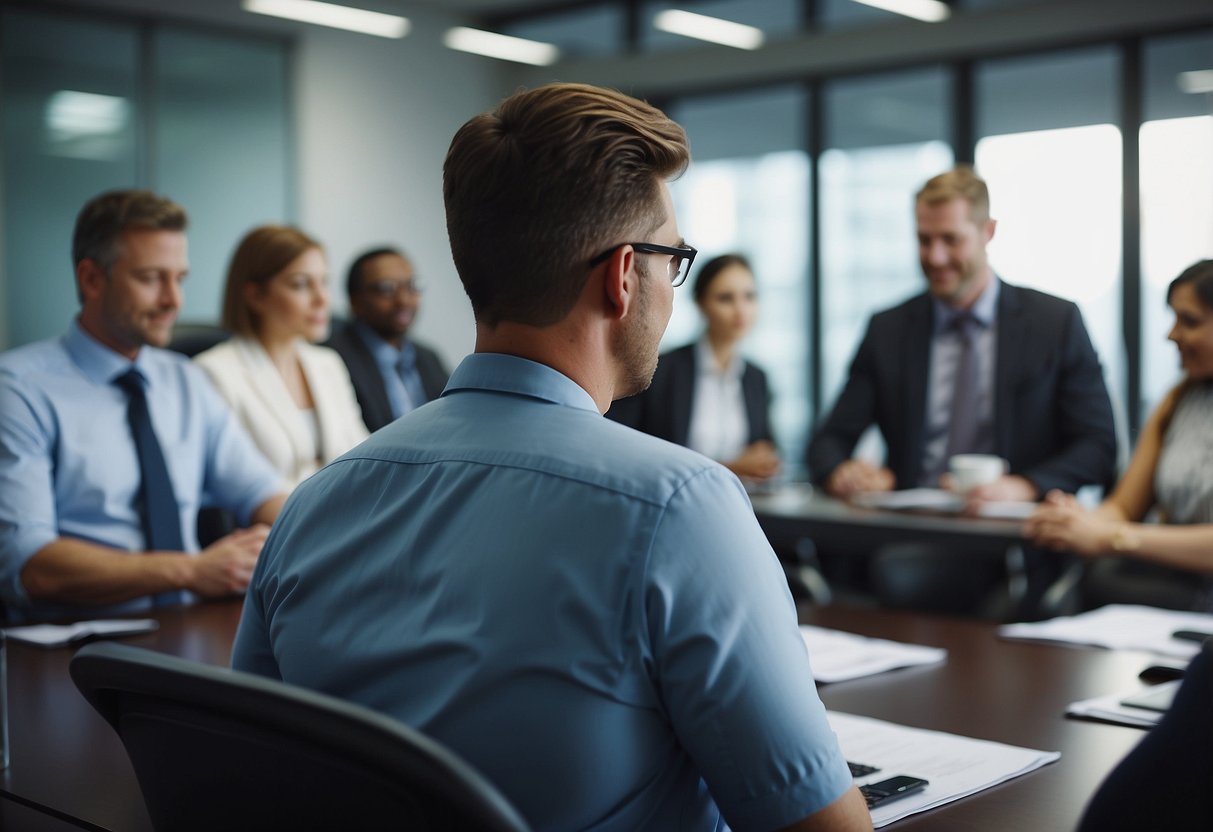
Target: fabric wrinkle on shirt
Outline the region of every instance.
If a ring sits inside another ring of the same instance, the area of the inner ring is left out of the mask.
[[[616,424],[601,416],[587,391],[549,367],[512,356],[476,353],[463,359],[441,398],[382,428],[355,450],[299,486],[273,529],[257,565],[233,651],[233,666],[359,702],[413,725],[454,750],[502,790],[536,829],[669,830],[766,829],[784,826],[835,800],[852,784],[814,685],[786,580],[737,477],[700,454]]]

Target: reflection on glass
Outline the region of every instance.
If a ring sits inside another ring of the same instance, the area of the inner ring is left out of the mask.
[[[50,95],[45,108],[45,152],[50,155],[72,158],[107,161],[120,159],[125,149],[125,139],[132,116],[131,102],[124,97],[71,90],[60,90]]]
[[[754,268],[760,304],[758,322],[741,351],[767,372],[773,395],[772,421],[787,467],[799,460],[812,406],[807,386],[810,343],[807,321],[808,196],[811,187],[808,157],[801,151],[776,151],[755,157],[697,162],[672,187],[681,231],[687,242],[699,248],[701,263],[723,252],[738,251],[749,257]],[[701,320],[687,287],[675,293],[674,313],[662,343],[663,351],[691,342],[700,335]]]
[[[1121,136],[1116,126],[1105,124],[986,137],[977,144],[976,167],[991,189],[991,216],[998,221],[997,230],[988,250],[995,273],[1010,283],[1034,288],[1076,301],[1103,366],[1106,384],[1119,414],[1125,398],[1120,280],[1121,248]]]

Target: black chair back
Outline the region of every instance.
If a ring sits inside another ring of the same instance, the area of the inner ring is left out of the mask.
[[[451,751],[398,721],[358,705],[265,678],[121,644],[99,642],[83,646],[70,661],[71,677],[86,698],[114,728],[125,746],[139,782],[153,826],[158,832],[227,829],[337,830],[395,828],[413,830],[466,829],[519,832],[529,827],[496,789]]]

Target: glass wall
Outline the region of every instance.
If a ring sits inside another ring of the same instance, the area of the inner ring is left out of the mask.
[[[824,91],[825,147],[818,166],[821,185],[821,270],[823,411],[831,406],[844,381],[849,364],[871,314],[925,289],[918,263],[912,196],[927,179],[952,165],[953,153],[947,141],[951,128],[948,77],[940,67],[918,71],[850,79],[827,84]]]
[[[1191,73],[1213,70],[1213,36],[1205,34],[1161,38],[1146,42],[1143,57],[1144,82],[1143,123],[1140,130],[1140,167],[1142,284],[1141,316],[1142,332],[1142,398],[1144,416],[1179,378],[1179,364],[1175,347],[1166,338],[1174,319],[1165,303],[1165,288],[1178,273],[1199,259],[1213,258],[1213,92],[1200,89]]]
[[[987,62],[977,65],[975,82],[977,122],[976,168],[990,186],[992,216],[999,222],[988,252],[996,273],[1010,283],[1034,288],[1076,301],[1103,365],[1105,378],[1124,437],[1125,377],[1121,275],[1122,243],[1122,136],[1117,126],[1119,57],[1111,46],[1069,52]]]
[[[93,16],[0,8],[0,58],[3,146],[0,188],[6,303],[0,349],[59,334],[78,308],[70,259],[70,239],[76,213],[88,199],[108,189],[147,187],[184,204],[190,216],[191,273],[182,320],[217,321],[226,259],[241,233],[253,224],[291,219],[287,49],[282,41],[97,18]]]
[[[687,129],[694,159],[689,171],[672,185],[681,232],[688,242],[700,249],[699,263],[725,252],[740,252],[749,258],[754,268],[760,303],[759,321],[741,350],[766,371],[772,388],[774,429],[789,465],[799,460],[812,409],[808,385],[812,343],[809,330],[808,279],[810,166],[804,149],[808,99],[801,86],[784,86],[737,94],[682,99],[669,108],[670,115]],[[665,351],[700,337],[703,326],[687,285],[676,293],[674,314],[662,344]]]
[[[134,28],[110,23],[48,16],[16,10],[0,10],[0,73],[4,80],[2,91],[3,167],[3,270],[6,277],[6,340],[0,346],[15,345],[62,332],[78,306],[70,257],[71,234],[76,212],[88,198],[106,189],[138,180],[139,42]]]

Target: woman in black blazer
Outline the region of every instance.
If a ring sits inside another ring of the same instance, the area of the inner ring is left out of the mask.
[[[706,326],[701,340],[662,355],[648,391],[614,403],[607,415],[616,421],[698,451],[721,462],[741,478],[765,480],[779,473],[780,463],[769,421],[770,394],[764,371],[741,357],[737,349],[757,318],[757,299],[753,271],[743,255],[728,254],[713,258],[700,269],[691,290]]]

